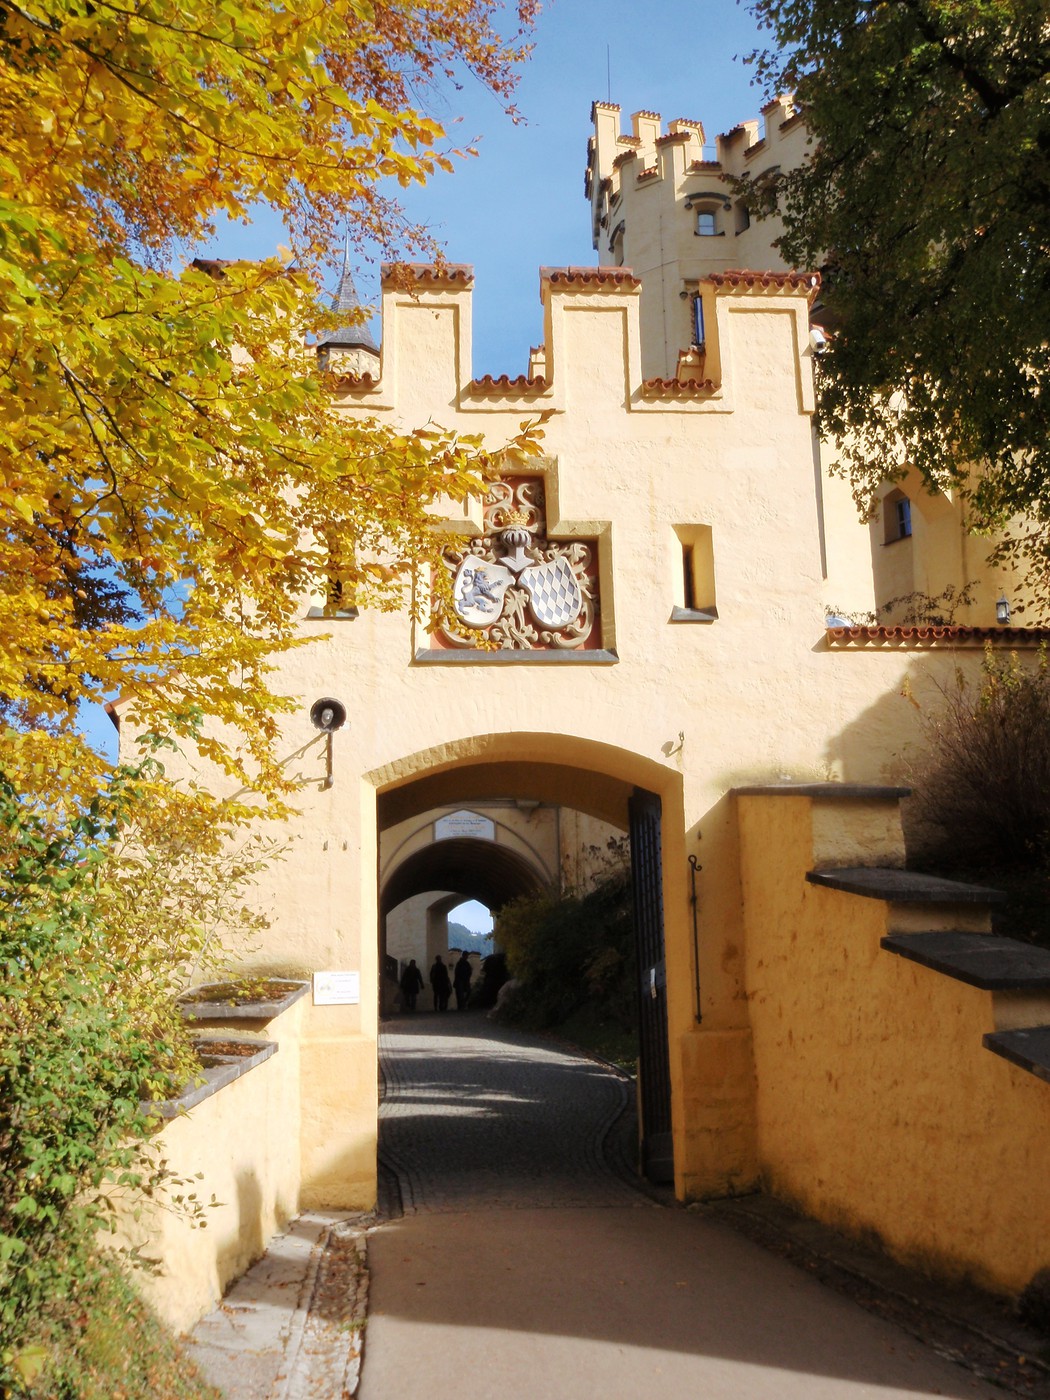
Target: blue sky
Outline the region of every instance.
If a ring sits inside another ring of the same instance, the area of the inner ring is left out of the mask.
[[[750,84],[751,70],[740,60],[761,42],[748,9],[734,0],[657,0],[646,6],[621,0],[551,0],[539,19],[532,59],[524,66],[516,103],[526,123],[516,126],[504,116],[500,104],[470,78],[460,92],[447,87],[426,95],[426,112],[445,125],[455,146],[479,144],[480,156],[459,163],[455,174],[439,176],[403,200],[409,213],[442,240],[450,260],[474,264],[474,374],[525,373],[529,346],[543,336],[537,288],[539,266],[594,263],[583,184],[591,102],[609,97],[622,106],[626,129],[630,113],[642,107],[661,112],[666,120],[686,116],[703,121],[708,142],[745,118],[756,116],[764,96]],[[204,251],[211,256],[243,257],[270,255],[283,240],[279,221],[261,211],[251,228],[226,226]],[[375,266],[357,269],[361,298],[374,303],[379,291]]]
[[[452,261],[472,263],[476,275],[473,315],[475,374],[525,373],[529,346],[542,338],[538,274],[540,265],[594,264],[583,184],[592,100],[610,98],[621,105],[626,130],[631,112],[644,107],[664,116],[701,119],[709,143],[740,121],[757,115],[763,99],[742,59],[762,41],[747,8],[733,0],[657,0],[646,7],[623,0],[552,0],[539,19],[532,58],[523,69],[516,102],[525,122],[514,126],[496,100],[471,79],[459,92],[449,87],[427,94],[427,112],[446,126],[454,146],[478,145],[480,154],[408,194],[404,201],[411,218],[430,227]],[[285,239],[279,218],[261,208],[250,225],[225,225],[199,253],[212,256],[249,258],[271,256]],[[84,715],[84,727],[92,741],[112,754],[116,735],[105,715],[98,711]],[[377,267],[366,262],[356,270],[361,299],[374,303],[378,295]]]

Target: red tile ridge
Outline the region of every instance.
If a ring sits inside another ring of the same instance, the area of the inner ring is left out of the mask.
[[[654,178],[659,174],[658,167],[654,165],[643,169],[637,176],[638,181],[646,180]]]
[[[687,145],[691,138],[690,133],[685,131],[676,131],[667,133],[656,138],[656,146],[661,146],[678,143]]]
[[[642,147],[642,139],[633,135],[621,135],[617,137],[617,144],[630,146],[636,148]]]
[[[336,379],[336,388],[346,390],[370,389],[378,383],[378,377],[368,372],[360,374],[350,372],[339,374]]]
[[[614,103],[610,101],[597,100],[593,101],[591,111],[593,120],[593,113],[598,109],[619,112],[621,109],[620,104]]]
[[[790,290],[807,290],[812,297],[819,290],[821,283],[820,274],[816,272],[804,273],[792,271],[758,271],[743,269],[729,269],[724,272],[708,274],[700,280],[715,286],[741,287],[766,289],[773,287]]]
[[[744,157],[747,158],[754,153],[764,148],[766,143],[765,137],[762,137],[747,146],[744,151]]]
[[[640,279],[636,277],[630,268],[622,267],[611,268],[607,267],[571,266],[567,267],[540,267],[541,285],[544,281],[556,285],[619,285],[634,289],[641,286]]]
[[[798,108],[795,112],[779,124],[779,130],[783,132],[790,129],[804,120],[804,112]]]
[[[837,642],[950,641],[980,643],[999,640],[1014,645],[1025,643],[1033,645],[1050,642],[1050,627],[1029,627],[948,625],[927,624],[903,626],[852,626],[830,627],[826,629],[829,640]]]
[[[721,162],[717,160],[707,160],[702,159],[692,161],[688,167],[689,171],[703,172],[710,171],[720,171],[722,168]]]
[[[780,107],[783,97],[775,97],[760,107],[760,111],[763,115]]]
[[[637,117],[644,117],[660,121],[662,117],[660,113],[647,109],[640,109],[632,113],[632,118]]]
[[[495,377],[488,374],[471,380],[469,387],[471,392],[486,394],[490,393],[523,392],[543,392],[547,387],[546,377],[521,375],[512,378],[506,374]]]
[[[628,150],[621,153],[614,158],[613,167],[617,168],[629,161],[637,158],[637,151],[633,150]]]
[[[666,379],[657,377],[643,381],[643,392],[648,395],[677,394],[691,394],[710,393],[716,390],[717,386],[713,380],[707,379],[702,381],[673,378]]]
[[[704,126],[700,120],[686,117],[680,117],[674,120],[679,124],[702,130]]]
[[[381,280],[383,285],[403,279],[419,285],[432,286],[470,286],[474,279],[473,267],[468,264],[429,264],[400,262],[398,263],[382,263],[381,268]]]

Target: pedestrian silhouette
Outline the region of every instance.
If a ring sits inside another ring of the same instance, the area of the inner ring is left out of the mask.
[[[423,977],[414,959],[411,959],[408,965],[401,974],[400,983],[403,1005],[408,1011],[415,1011],[418,993],[424,988]]]
[[[468,952],[464,950],[455,966],[453,980],[456,997],[457,1010],[464,1010],[468,1004],[472,971]]]
[[[448,1009],[449,1000],[452,988],[448,969],[439,954],[435,959],[430,971],[429,978],[433,993],[435,1011],[444,1011]]]

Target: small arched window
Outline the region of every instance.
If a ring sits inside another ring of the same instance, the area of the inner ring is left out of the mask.
[[[718,231],[715,211],[711,209],[704,209],[697,212],[697,234],[701,236],[716,236]]]

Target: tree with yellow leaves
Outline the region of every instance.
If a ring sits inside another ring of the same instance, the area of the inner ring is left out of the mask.
[[[189,734],[211,716],[239,730],[262,788],[280,784],[269,750],[281,701],[266,685],[270,658],[294,643],[298,601],[331,576],[370,606],[400,605],[405,569],[436,552],[425,509],[438,491],[464,495],[488,463],[478,444],[431,429],[406,434],[369,422],[337,422],[329,412],[324,380],[302,338],[317,314],[313,272],[346,223],[355,239],[389,242],[402,222],[376,182],[392,177],[405,186],[450,163],[441,128],[410,106],[409,90],[464,66],[507,100],[532,16],[529,2],[518,7],[508,37],[500,37],[496,0],[329,0],[288,6],[276,0],[0,0],[0,439],[0,694],[8,723],[5,770],[68,757],[75,709],[119,688],[134,697],[135,720],[158,732]],[[208,232],[217,214],[244,219],[259,200],[283,212],[297,262],[225,266],[218,278],[198,269],[170,272],[173,249]],[[236,768],[238,760],[213,744],[211,755]]]
[[[465,496],[494,465],[479,445],[430,427],[407,433],[376,422],[336,420],[306,336],[317,317],[316,268],[347,225],[356,241],[378,240],[388,254],[403,222],[376,182],[419,182],[451,160],[440,127],[414,109],[408,94],[464,67],[507,101],[532,17],[532,0],[522,0],[505,36],[494,0],[0,0],[0,646],[0,1177],[0,1392],[17,1393],[44,1360],[48,1306],[74,1295],[96,1220],[92,1191],[108,1174],[128,1170],[128,1139],[142,1128],[141,1092],[165,1092],[186,1063],[170,998],[187,961],[197,956],[267,854],[257,840],[232,846],[226,837],[252,810],[191,789],[165,788],[154,756],[185,738],[275,803],[284,790],[272,749],[284,700],[269,687],[273,658],[302,640],[295,625],[303,597],[336,582],[361,605],[401,606],[407,572],[441,552],[426,507],[439,494]],[[295,261],[171,270],[174,255],[224,216],[244,219],[261,200],[284,214]],[[152,737],[153,753],[138,770],[111,772],[74,732],[77,708],[118,690],[132,695],[132,720]]]

